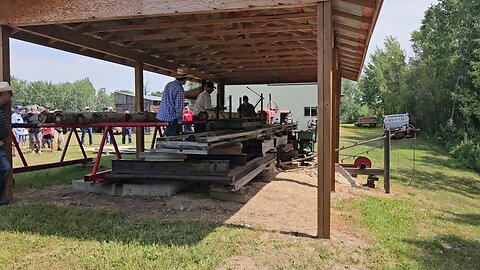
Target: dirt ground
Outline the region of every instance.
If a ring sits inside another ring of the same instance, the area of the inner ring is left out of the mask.
[[[289,235],[312,237],[316,235],[317,208],[316,167],[308,167],[278,173],[275,180],[268,183],[255,181],[250,183],[250,192],[253,197],[245,204],[215,200],[209,196],[207,187],[187,190],[171,197],[118,197],[99,194],[73,192],[70,186],[58,186],[41,189],[29,190],[17,194],[16,202],[37,203],[51,203],[61,206],[116,210],[124,212],[130,216],[138,218],[145,217],[168,221],[179,220],[213,220],[230,224],[234,224],[257,228]],[[331,237],[333,242],[346,249],[361,253],[366,247],[366,240],[364,236],[352,229],[340,218],[340,214],[332,208]],[[337,172],[336,177],[336,192],[331,194],[333,198],[356,197],[366,193],[370,193],[382,196],[382,191],[359,188],[354,188]],[[250,261],[240,257],[231,259],[237,269],[250,265]]]

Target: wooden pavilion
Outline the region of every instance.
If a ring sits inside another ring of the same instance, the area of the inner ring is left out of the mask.
[[[155,0],[1,0],[0,5],[0,81],[10,81],[9,37],[99,59],[134,67],[136,100],[136,110],[143,110],[143,70],[174,76],[178,67],[186,68],[194,78],[212,80],[218,84],[220,104],[224,104],[225,94],[225,85],[318,82],[318,238],[330,238],[330,192],[334,190],[334,164],[338,159],[334,150],[339,144],[340,77],[358,80],[370,40],[383,0],[209,0],[179,0],[175,1]],[[143,134],[137,133],[137,151],[143,151]],[[8,199],[13,197],[12,178],[9,180],[6,191]],[[6,149],[11,159],[11,151]]]

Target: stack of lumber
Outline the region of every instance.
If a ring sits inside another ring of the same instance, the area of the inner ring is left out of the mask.
[[[248,131],[229,130],[191,134],[157,139],[156,148],[142,154],[145,160],[112,160],[112,173],[106,176],[107,179],[128,182],[175,181],[186,181],[190,182],[201,181],[209,182],[230,187],[232,191],[237,191],[265,169],[270,164],[276,159],[276,149],[287,142],[286,135],[290,129],[294,129],[297,125],[276,125]]]

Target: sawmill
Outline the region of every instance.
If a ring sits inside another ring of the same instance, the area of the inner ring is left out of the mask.
[[[267,170],[273,170],[276,165],[277,160],[295,157],[296,132],[297,124],[267,124],[260,110],[257,117],[243,117],[238,113],[233,113],[230,105],[227,113],[219,110],[220,106],[213,112],[202,116],[203,120],[194,122],[206,126],[206,132],[192,133],[186,133],[178,136],[164,137],[161,128],[158,132],[160,136],[150,148],[140,154],[140,159],[125,159],[121,158],[112,161],[112,170],[104,172],[93,178],[86,178],[87,181],[115,183],[121,187],[124,184],[160,184],[166,181],[181,182],[206,182],[227,188],[233,192],[238,191],[259,174]],[[119,126],[127,126],[142,123],[158,124],[154,113],[150,112],[124,113],[106,112],[64,112],[59,111],[50,113],[43,112],[38,116],[43,127],[50,127],[57,126],[75,128],[81,126],[104,125],[104,134],[111,133],[112,125]],[[101,147],[105,145],[105,140],[101,141]]]

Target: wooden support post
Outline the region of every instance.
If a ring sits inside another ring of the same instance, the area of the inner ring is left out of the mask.
[[[9,40],[10,32],[10,28],[0,25],[0,81],[4,81],[11,82],[10,65],[10,45]],[[11,170],[8,176],[4,194],[0,194],[4,198],[8,200],[13,200],[13,175]],[[12,160],[12,138],[10,131],[7,139],[4,143],[4,148],[7,159],[9,163],[13,165]],[[7,119],[11,119],[11,102],[4,104],[4,108]],[[11,124],[8,120],[8,129],[11,130]]]
[[[217,108],[218,106],[219,110],[223,110],[220,108],[223,108],[225,105],[225,85],[222,83],[218,83],[217,86]]]
[[[135,112],[140,112],[144,111],[144,95],[143,72],[143,62],[138,61],[135,65]],[[144,127],[136,127],[136,158],[139,159],[140,157],[140,153],[144,151]]]
[[[318,138],[317,142],[318,146],[318,178],[317,187],[318,191],[317,198],[318,211],[317,222],[317,238],[330,238],[330,230],[331,180],[333,175],[331,163],[333,154],[332,149],[332,140],[331,136],[332,128],[332,54],[332,4],[329,2],[317,3],[317,38],[318,56],[317,71],[318,93],[318,110],[317,114],[318,118],[317,131]]]
[[[385,193],[389,194],[390,192],[390,140],[391,142],[390,135],[390,131],[391,130],[387,129],[384,132],[385,137],[384,150],[384,185]]]

